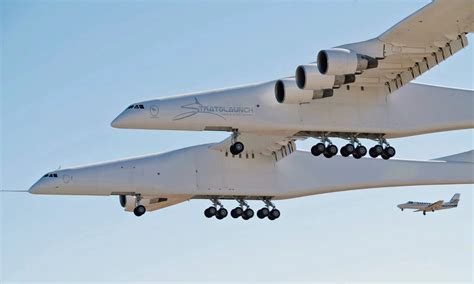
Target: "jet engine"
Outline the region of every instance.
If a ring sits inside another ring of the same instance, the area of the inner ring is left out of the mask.
[[[135,196],[125,195],[119,195],[120,206],[121,205],[127,211],[133,211],[134,207],[135,209],[136,202],[136,198]]]
[[[321,74],[328,75],[336,75],[355,74],[364,70],[378,67],[378,63],[377,59],[370,57],[366,55],[362,55],[350,50],[342,48],[332,48],[334,49],[322,50],[317,54],[317,66]]]
[[[294,78],[287,78],[276,81],[274,91],[276,100],[280,103],[291,104],[295,104],[308,103],[315,99],[323,98],[332,96],[332,89],[324,90],[303,90],[298,87]]]
[[[301,65],[297,67],[295,75],[296,85],[297,83],[298,88],[306,90],[315,90],[330,89],[341,86],[341,85],[351,83],[355,81],[355,75],[351,74],[347,75],[327,75],[321,74],[318,68],[318,64],[308,64],[306,65]]]

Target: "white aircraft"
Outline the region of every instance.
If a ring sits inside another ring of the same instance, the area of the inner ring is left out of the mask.
[[[298,66],[295,76],[268,82],[139,102],[128,106],[110,125],[118,128],[227,131],[232,132],[230,152],[235,155],[247,152],[279,157],[285,154],[285,149],[294,139],[316,138],[320,140],[310,151],[316,156],[321,155],[330,158],[338,153],[339,148],[330,141],[331,136],[347,139],[349,143],[341,148],[340,154],[358,159],[366,155],[388,159],[395,155],[395,150],[386,139],[451,130],[474,128],[474,122],[472,109],[474,101],[473,91],[411,83],[414,79],[438,65],[468,45],[466,34],[474,30],[472,0],[434,1],[394,26],[376,38],[320,51],[317,56],[317,62]],[[360,138],[372,139],[377,142],[368,152]]]
[[[451,199],[449,202],[444,202],[444,200],[440,200],[436,202],[432,203],[420,202],[408,201],[407,203],[399,204],[397,207],[401,209],[402,211],[405,209],[417,209],[417,210],[413,212],[423,212],[423,215],[426,215],[426,212],[432,211],[433,212],[436,210],[450,209],[455,208],[457,207],[460,199],[460,194],[456,193]]]
[[[317,62],[299,66],[295,76],[264,83],[141,102],[132,104],[112,122],[112,127],[127,128],[230,131],[232,136],[222,142],[191,147],[165,153],[48,172],[28,190],[34,194],[99,195],[118,195],[123,207],[137,216],[191,199],[210,199],[213,205],[205,210],[205,217],[225,218],[228,213],[220,200],[227,199],[237,200],[238,204],[231,212],[233,218],[251,219],[255,214],[246,201],[261,200],[265,205],[256,213],[259,218],[277,219],[281,214],[272,201],[324,193],[356,189],[397,186],[445,184],[474,184],[474,151],[467,152],[430,161],[405,161],[362,158],[368,152],[359,139],[366,138],[377,142],[369,151],[370,156],[388,159],[395,155],[395,149],[388,144],[388,138],[459,129],[473,128],[473,91],[409,83],[414,79],[467,46],[466,33],[474,31],[472,1],[434,1],[376,38],[318,52]],[[311,137],[321,139],[308,153],[296,150],[295,140]],[[339,149],[331,142],[330,137],[346,138],[350,142],[340,149],[341,156],[335,157]],[[322,154],[329,159],[317,159],[313,157]],[[343,158],[351,155],[356,159]]]

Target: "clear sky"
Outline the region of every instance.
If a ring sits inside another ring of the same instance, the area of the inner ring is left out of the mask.
[[[297,65],[313,61],[318,50],[375,37],[429,1],[344,1],[276,2],[237,1],[233,2],[141,1],[1,1],[1,169],[0,188],[5,189],[28,189],[43,173],[57,168],[170,150],[225,139],[227,133],[129,130],[110,128],[110,121],[130,103],[156,97],[275,79],[293,74]],[[24,193],[1,193],[1,262],[0,281],[215,281],[286,280],[339,281],[464,281],[470,283],[473,278],[473,185],[376,189],[328,194],[277,202],[283,216],[275,222],[255,218],[249,221],[205,219],[202,211],[211,204],[207,201],[191,201],[137,218],[132,214],[123,212],[116,197],[35,196]],[[467,130],[391,140],[398,152],[397,159],[429,159],[474,149],[473,130]],[[473,89],[473,50],[471,46],[421,77],[418,82]],[[451,198],[456,191],[462,194],[459,208],[423,215],[399,210],[395,205],[409,200],[432,201]],[[309,149],[314,140],[297,144],[300,149]],[[227,208],[234,208],[234,202],[226,201]],[[253,202],[255,208],[262,206]]]

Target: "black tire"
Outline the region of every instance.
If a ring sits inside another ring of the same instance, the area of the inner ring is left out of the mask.
[[[274,220],[276,219],[271,215],[270,216],[269,214],[268,219],[273,221]]]
[[[344,147],[346,148],[346,151],[350,154],[348,155],[352,154],[355,149],[354,145],[349,143],[350,144],[346,144]]]
[[[231,211],[231,216],[234,218],[240,218],[238,217],[242,216],[243,210],[241,207],[237,207],[232,210]]]
[[[311,151],[311,152],[314,156],[318,156],[323,153],[324,153],[324,152],[326,148],[324,144],[322,143],[317,143],[316,145],[312,146]]]
[[[355,150],[352,155],[355,159],[360,159],[361,157]]]
[[[326,158],[331,158],[334,156],[326,150],[323,154]]]
[[[426,211],[423,211],[423,215],[426,215]]]
[[[210,218],[216,215],[217,211],[218,210],[214,207],[212,206],[208,208],[204,211],[204,215],[208,218]]]
[[[361,146],[357,146],[355,149],[355,152],[357,152],[357,154],[361,157],[365,156],[367,154],[367,150],[365,146],[359,145]]]
[[[269,215],[269,211],[268,208],[264,207],[257,211],[257,217],[261,219],[262,219],[268,216]]]
[[[338,151],[338,149],[336,145],[330,144],[332,145],[329,145],[326,149],[327,152],[332,156],[333,156],[337,155]]]
[[[276,209],[271,210],[269,213],[269,218],[271,215],[272,219],[270,220],[274,220],[279,218],[280,216],[280,212],[279,210],[275,208]]]
[[[340,152],[343,157],[348,157],[350,155],[346,148],[346,146],[342,146],[344,147],[341,147]]]
[[[135,207],[133,211],[135,215],[136,216],[138,217],[143,215],[144,213],[145,215],[146,210],[145,206],[142,205],[138,205],[140,206]]]
[[[252,209],[248,208],[245,210],[244,211],[242,217],[242,218],[246,220],[251,219],[254,215],[254,211]]]
[[[378,156],[373,147],[369,149],[369,153],[370,157],[374,158],[378,158],[376,157]]]
[[[382,153],[381,156],[384,160],[387,160],[391,158],[384,153]]]
[[[383,145],[376,145],[372,148],[374,149],[374,153],[378,154],[376,155],[380,155],[382,154],[384,150],[382,146]]]
[[[395,148],[394,148],[390,146],[388,147],[386,147],[383,151],[387,157],[388,156],[390,158],[394,156],[395,156],[396,152]]]
[[[225,218],[228,214],[228,212],[225,208],[221,208],[218,210],[217,211],[215,215],[216,215],[216,218],[221,219]]]
[[[243,152],[244,148],[244,144],[240,142],[235,142],[232,146],[231,144],[230,151],[232,155],[237,155]]]

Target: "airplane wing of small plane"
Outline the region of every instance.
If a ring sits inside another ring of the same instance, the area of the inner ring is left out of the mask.
[[[439,201],[432,203],[425,207],[417,210],[413,212],[419,212],[424,211],[424,212],[428,211],[432,211],[440,209],[442,206],[444,201],[443,200],[439,200]]]
[[[376,38],[367,41],[343,45],[335,47],[367,55],[375,59],[380,59],[376,67],[365,70],[360,74],[356,74],[356,80],[352,85],[368,86],[373,85],[378,86],[385,85],[390,93],[400,88],[448,58],[468,45],[465,33],[474,31],[473,16],[472,10],[473,6],[471,0],[463,0],[455,1],[439,0],[432,2],[406,18]],[[331,58],[330,50],[319,52],[318,57],[318,65],[322,64],[324,69]],[[321,70],[330,73],[332,70]],[[333,55],[334,60],[338,59]]]

